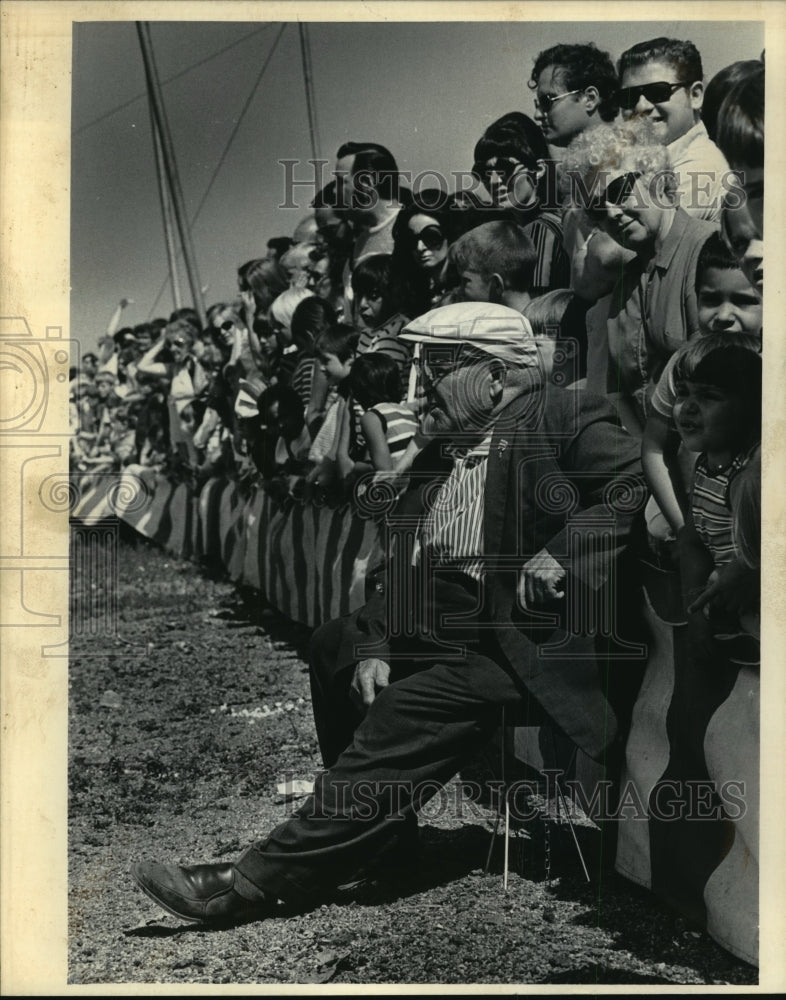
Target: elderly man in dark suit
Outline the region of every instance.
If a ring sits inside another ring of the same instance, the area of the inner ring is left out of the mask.
[[[388,519],[391,556],[367,604],[355,614],[319,628],[312,641],[312,685],[316,723],[325,765],[313,793],[298,813],[246,850],[236,863],[185,867],[144,862],[133,868],[137,884],[160,905],[182,919],[212,923],[262,918],[280,901],[307,905],[319,901],[412,829],[415,813],[496,730],[502,706],[534,722],[549,721],[598,761],[619,749],[611,674],[633,651],[615,621],[615,595],[622,591],[620,572],[635,515],[645,499],[637,446],[620,425],[613,407],[601,397],[548,385],[549,350],[540,351],[526,320],[512,309],[487,303],[460,303],[436,309],[410,324],[404,335],[421,343],[421,378],[429,402],[423,430],[430,441],[411,470],[410,485]]]

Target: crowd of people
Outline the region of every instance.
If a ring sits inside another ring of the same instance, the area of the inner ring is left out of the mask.
[[[338,792],[365,780],[445,781],[499,722],[497,708],[526,702],[533,717],[546,718],[596,760],[621,754],[633,690],[616,702],[586,658],[598,629],[543,625],[569,592],[600,592],[622,565],[641,521],[645,558],[677,573],[697,656],[715,657],[717,636],[758,636],[763,240],[764,59],[732,63],[705,85],[701,56],[691,41],[655,37],[624,51],[617,64],[594,44],[560,44],[538,54],[529,80],[535,115],[511,111],[489,125],[473,147],[472,190],[411,190],[403,185],[393,154],[377,142],[347,142],[336,151],[335,178],[318,192],[293,235],[269,240],[264,255],[237,268],[238,297],[209,307],[204,324],[193,308],[133,327],[121,327],[122,301],[96,356],[86,355],[72,383],[73,464],[82,474],[126,468],[188,480],[195,489],[217,474],[272,493],[277,502],[344,503],[383,479],[399,492],[397,513],[416,510],[422,525],[399,581],[413,568],[438,577],[434,592],[418,591],[420,632],[403,643],[391,632],[390,607],[415,599],[383,582],[355,615],[317,630],[311,655],[314,710],[326,771],[308,805],[232,865],[183,867],[144,863],[135,868],[138,885],[169,911],[190,920],[224,920],[264,914],[277,899],[310,899],[378,856],[389,841],[406,839],[380,805],[371,818],[355,815]],[[577,510],[609,513],[609,488],[623,476],[634,502],[614,509],[611,542],[589,534],[570,547],[568,514],[555,512],[541,487],[550,477],[573,484]],[[462,613],[463,673],[443,662],[439,609]],[[486,625],[469,626],[483,585],[489,588]],[[423,481],[446,476],[425,507]],[[541,670],[543,642],[564,649]],[[398,812],[411,821],[419,802],[414,792]],[[521,554],[513,584],[508,562]]]

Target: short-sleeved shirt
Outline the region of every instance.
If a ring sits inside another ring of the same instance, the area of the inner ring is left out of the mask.
[[[700,250],[709,235],[718,230],[715,224],[691,217],[681,209],[677,209],[673,223],[660,249],[650,261],[644,261],[638,257],[625,266],[619,281],[609,296],[606,322],[609,350],[609,372],[608,391],[618,392],[632,401],[642,426],[647,417],[647,398],[670,356],[698,329],[698,310],[695,288],[695,267]]]
[[[729,166],[723,154],[710,138],[703,122],[699,122],[686,133],[667,146],[672,167],[678,182],[678,204],[693,217],[718,222],[721,216],[722,200],[725,193],[724,180],[729,172]]]

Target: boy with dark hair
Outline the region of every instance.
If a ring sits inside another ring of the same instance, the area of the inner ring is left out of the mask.
[[[721,202],[729,169],[724,156],[709,137],[701,118],[704,89],[701,57],[693,42],[659,37],[635,45],[621,54],[618,64],[620,80],[619,102],[623,118],[645,117],[654,125],[656,137],[668,147],[671,164],[678,181],[679,205],[693,216],[714,221],[720,218]]]

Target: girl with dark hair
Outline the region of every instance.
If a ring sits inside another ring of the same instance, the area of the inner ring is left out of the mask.
[[[345,476],[352,472],[361,472],[365,466],[378,471],[392,469],[395,459],[402,454],[417,430],[417,420],[411,408],[401,403],[402,391],[399,368],[393,359],[383,354],[371,352],[360,356],[354,361],[348,379],[348,387],[353,397],[365,411],[360,419],[360,429],[365,440],[364,454],[353,456],[349,449],[339,449],[337,456],[340,471]]]
[[[400,339],[399,334],[410,318],[397,308],[393,286],[392,257],[386,254],[375,254],[363,259],[352,272],[353,299],[356,305],[357,325],[361,331],[358,346],[358,355],[372,351],[389,355],[399,366],[402,371],[411,363],[411,349],[408,343]]]
[[[492,207],[524,228],[537,249],[537,260],[532,291],[533,297],[551,290],[570,287],[570,260],[563,246],[563,234],[556,190],[556,175],[546,142],[538,125],[527,116],[519,112],[511,112],[498,119],[487,128],[475,146],[473,174],[483,183],[492,201]]]

